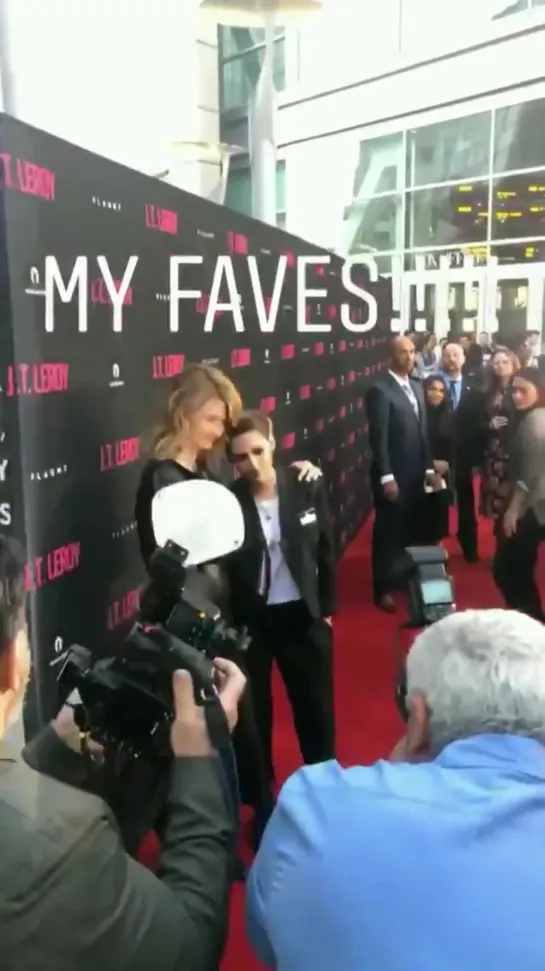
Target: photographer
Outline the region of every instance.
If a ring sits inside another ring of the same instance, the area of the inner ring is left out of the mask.
[[[225,938],[235,835],[222,784],[218,761],[209,741],[203,708],[195,704],[192,681],[184,671],[175,673],[173,685],[175,715],[171,730],[173,761],[165,836],[156,876],[125,854],[112,814],[104,802],[93,793],[93,762],[82,750],[81,737],[68,707],[24,749],[20,760],[0,743],[0,936],[3,968],[33,971],[38,967],[64,971],[94,971],[110,967],[122,971],[193,971],[216,971]],[[0,537],[0,739],[18,716],[29,673],[29,651],[24,614],[23,556],[12,541]],[[219,697],[231,730],[236,722],[238,705],[246,680],[234,664],[218,660]]]

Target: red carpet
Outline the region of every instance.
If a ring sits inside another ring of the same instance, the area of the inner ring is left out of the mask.
[[[369,763],[388,754],[401,734],[402,726],[397,714],[393,698],[394,669],[392,641],[397,619],[380,613],[371,605],[370,562],[370,522],[347,551],[340,568],[340,609],[335,631],[337,715],[340,760],[344,764]],[[490,523],[483,522],[480,532],[480,550],[483,561],[474,565],[466,565],[452,540],[446,541],[450,554],[449,568],[455,580],[457,608],[502,606],[491,579],[487,562],[493,553]],[[221,971],[258,971],[262,967],[252,954],[245,940],[243,920],[243,888],[237,885],[233,894],[230,939]],[[275,744],[275,759],[280,781],[296,769],[300,762],[283,687],[279,682],[276,692],[277,706]]]

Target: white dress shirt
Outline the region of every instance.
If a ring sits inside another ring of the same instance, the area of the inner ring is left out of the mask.
[[[279,506],[279,501],[277,497],[266,500],[255,500],[263,532],[267,546],[270,565],[270,580],[267,601],[268,605],[274,605],[301,600],[301,594],[292,576],[282,551],[281,543],[282,539]],[[265,589],[265,564],[263,565],[262,593]]]

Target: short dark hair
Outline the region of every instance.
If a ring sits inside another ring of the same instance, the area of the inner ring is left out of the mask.
[[[236,421],[229,430],[228,435],[229,442],[242,435],[253,431],[257,432],[268,439],[272,436],[272,423],[270,418],[265,414],[258,410],[244,410]]]
[[[24,577],[25,559],[22,547],[18,541],[13,538],[0,535],[0,656],[10,646],[23,623],[25,600],[25,584]]]

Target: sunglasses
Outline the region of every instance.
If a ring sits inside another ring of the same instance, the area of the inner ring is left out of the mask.
[[[263,456],[264,452],[264,447],[256,446],[249,451],[251,452],[244,452],[231,455],[231,459],[234,464],[239,464],[247,460],[251,457],[259,457]]]

